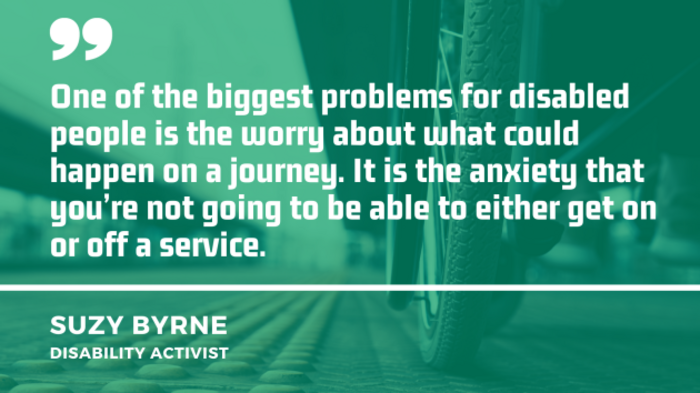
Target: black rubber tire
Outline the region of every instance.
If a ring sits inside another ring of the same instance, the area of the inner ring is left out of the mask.
[[[501,135],[505,127],[514,125],[514,111],[510,108],[507,92],[517,87],[519,66],[522,17],[522,0],[466,0],[460,79],[460,86],[467,82],[474,82],[474,89],[503,89],[497,109],[463,109],[459,116],[459,123],[464,126],[474,125],[482,127],[489,121],[497,128],[496,146],[458,147],[455,156],[462,169],[462,179],[452,190],[453,199],[466,201],[471,212],[464,221],[451,221],[447,237],[447,251],[443,280],[443,284],[493,284],[495,280],[501,242],[502,221],[478,221],[473,210],[477,200],[491,200],[494,194],[504,195],[507,191],[506,184],[482,183],[474,184],[469,181],[470,163],[505,163],[510,161],[510,150],[503,144]],[[420,322],[421,350],[425,362],[437,368],[463,371],[478,350],[483,333],[491,292],[463,292],[443,292],[440,297],[438,314],[430,326]]]

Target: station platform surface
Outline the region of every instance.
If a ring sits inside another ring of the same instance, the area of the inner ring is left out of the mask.
[[[154,393],[196,389],[214,391],[397,392],[700,392],[700,293],[685,292],[526,292],[521,308],[507,326],[485,338],[475,360],[456,373],[447,373],[425,366],[419,348],[418,320],[415,307],[401,313],[387,308],[384,293],[370,292],[311,293],[277,292],[236,293],[228,292],[0,292],[0,371],[20,386],[32,384],[25,392],[50,392],[44,383],[58,384],[73,392],[127,392]],[[126,321],[133,315],[228,315],[227,336],[128,336],[50,335],[50,318],[55,315],[124,315]],[[227,359],[240,362],[236,366],[216,364],[219,360],[168,362],[147,359],[123,362],[68,360],[33,362],[26,360],[49,360],[50,347],[93,346],[143,346],[148,348],[191,345],[230,347]],[[155,283],[157,273],[125,269],[120,274],[140,274],[146,283]],[[256,280],[255,268],[230,273],[241,280]],[[303,280],[302,273],[295,277],[287,273],[267,280],[282,283]],[[216,272],[199,269],[201,276],[188,275],[196,281]],[[368,282],[379,280],[379,273],[365,273]],[[113,273],[105,282],[119,282],[119,274]],[[72,272],[76,284],[82,272]],[[52,393],[68,392],[56,386]],[[185,269],[168,277],[187,274]]]

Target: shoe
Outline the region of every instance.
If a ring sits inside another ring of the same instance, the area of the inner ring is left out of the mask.
[[[599,267],[602,263],[601,259],[592,246],[564,242],[560,242],[555,246],[546,254],[538,259],[545,265],[565,270],[591,270]]]
[[[560,242],[555,245],[550,251],[539,258],[540,262],[551,267],[566,270],[592,270],[597,268],[602,265],[602,261],[599,251],[601,230],[603,226],[601,221],[593,221],[589,220],[579,227],[569,227],[564,230]],[[566,194],[567,200],[562,202],[562,206],[566,206],[568,199],[588,201],[601,199],[599,194],[591,184],[587,182],[582,182],[576,190]]]
[[[671,265],[694,266],[700,266],[700,176],[700,158],[663,155],[662,159],[656,198],[657,202],[657,228],[650,247],[650,254],[660,262]]]

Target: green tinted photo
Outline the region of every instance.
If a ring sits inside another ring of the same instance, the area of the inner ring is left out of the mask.
[[[465,0],[309,0],[99,3],[87,1],[22,2],[9,0],[0,5],[0,253],[0,393],[394,392],[627,391],[691,392],[698,389],[700,258],[700,163],[696,114],[700,76],[698,5],[691,1]]]

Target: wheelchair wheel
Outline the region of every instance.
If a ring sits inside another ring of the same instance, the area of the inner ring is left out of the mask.
[[[442,220],[436,214],[438,200],[442,197],[452,201],[464,201],[471,210],[479,200],[491,200],[495,194],[504,195],[507,191],[507,185],[490,183],[470,183],[469,178],[472,163],[504,163],[510,161],[510,150],[500,142],[493,146],[459,146],[455,149],[434,146],[430,154],[436,161],[444,163],[459,162],[463,176],[459,183],[433,183],[428,185],[427,198],[432,204],[430,219],[424,223],[417,279],[420,284],[491,284],[495,282],[501,248],[502,222],[498,220],[477,220],[473,210],[462,220]],[[461,40],[461,59],[458,69],[459,84],[452,83],[453,74],[442,35],[448,34],[454,39],[459,35],[442,29],[440,38],[441,64],[438,70],[438,84],[448,83],[457,96],[460,85],[473,81],[474,88],[510,90],[517,85],[520,51],[520,28],[522,21],[522,5],[520,0],[466,0],[464,4],[464,25]],[[506,308],[500,311],[499,318],[489,318],[489,307],[492,294],[487,292],[465,291],[422,292],[419,315],[421,352],[425,361],[436,368],[463,370],[476,353],[487,324],[491,330],[503,324],[517,308],[520,295],[510,296],[503,304]],[[499,132],[514,122],[514,113],[505,98],[496,109],[461,109],[457,114],[458,123],[464,127],[475,126],[483,127],[490,120]],[[451,118],[438,112],[433,120],[439,127]],[[503,140],[496,135],[495,141]]]

